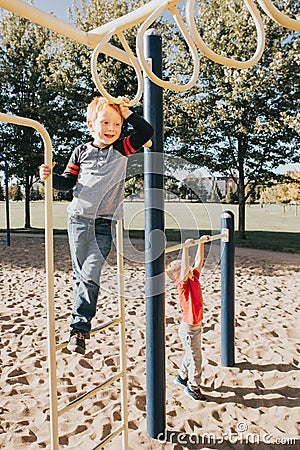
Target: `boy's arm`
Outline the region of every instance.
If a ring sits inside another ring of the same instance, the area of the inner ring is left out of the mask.
[[[183,248],[182,253],[181,266],[180,281],[185,281],[188,279],[190,272],[191,266],[190,268],[189,253],[189,248]],[[184,242],[193,242],[193,240],[191,239],[189,239]]]
[[[194,269],[195,269],[200,273],[202,269],[204,260],[204,242],[200,242],[199,244],[195,258],[195,262],[193,268]],[[209,237],[208,235],[207,235],[203,235],[202,238],[206,238],[208,241]]]
[[[60,175],[60,174],[53,173],[53,188],[60,191],[68,191],[72,189],[75,185],[77,180],[77,176],[71,175],[65,172],[64,173]]]
[[[42,164],[40,167],[39,171],[40,179],[44,182],[51,174],[52,172],[53,179],[52,177],[53,183],[53,188],[60,191],[67,191],[73,188],[76,182],[77,178],[78,177],[67,173],[65,173],[61,175],[54,173],[52,171],[48,165]]]
[[[127,117],[126,122],[130,123],[134,129],[134,132],[129,136],[122,140],[126,155],[133,153],[144,145],[148,141],[152,138],[154,132],[153,128],[145,119],[134,112]]]
[[[72,154],[65,170],[63,174],[57,174],[52,172],[52,170],[55,165],[53,162],[52,169],[48,166],[44,164],[41,165],[39,171],[41,181],[45,181],[52,173],[53,177],[53,188],[60,191],[68,191],[72,189],[75,185],[77,180],[78,175],[80,166],[78,160],[80,150],[77,147]]]

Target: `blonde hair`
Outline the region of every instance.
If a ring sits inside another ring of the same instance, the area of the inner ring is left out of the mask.
[[[98,113],[103,109],[107,107],[114,109],[120,116],[123,123],[123,118],[119,105],[113,103],[102,97],[95,97],[88,106],[87,109],[87,119],[88,121],[92,121],[94,122],[97,118]]]
[[[181,266],[182,264],[181,260],[174,260],[168,265],[166,269],[166,273],[171,280],[174,281],[177,279],[180,274],[181,270]]]

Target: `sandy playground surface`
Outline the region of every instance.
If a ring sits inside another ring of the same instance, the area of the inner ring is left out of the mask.
[[[166,303],[166,322],[167,390],[166,421],[169,434],[164,443],[151,439],[146,430],[145,315],[144,288],[144,269],[142,263],[142,242],[130,243],[125,253],[126,325],[127,339],[129,414],[129,444],[131,450],[220,448],[225,449],[276,449],[299,448],[299,363],[300,357],[299,338],[300,256],[246,249],[236,249],[236,368],[222,368],[220,361],[220,277],[216,247],[211,245],[203,273],[203,291],[205,306],[203,329],[203,370],[202,387],[207,396],[207,402],[194,402],[185,395],[181,387],[172,383],[183,353],[177,332],[181,316],[175,288],[167,280]],[[47,332],[45,296],[44,241],[41,237],[20,237],[13,234],[11,248],[0,242],[1,356],[0,448],[12,450],[50,449],[49,434],[49,408],[47,362]],[[118,331],[112,329],[96,335],[88,343],[85,357],[63,350],[57,353],[57,379],[60,407],[96,386],[119,370]],[[83,450],[92,449],[121,422],[120,385],[118,382],[68,412],[59,419],[60,448]],[[57,343],[67,339],[69,319],[72,303],[71,264],[66,237],[56,237],[55,242],[55,306]],[[101,291],[97,316],[92,323],[94,327],[115,317],[117,313],[116,290],[116,259],[113,251],[103,271]],[[106,448],[121,450],[121,438],[117,438]]]

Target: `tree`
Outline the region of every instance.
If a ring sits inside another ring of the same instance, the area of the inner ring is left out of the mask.
[[[31,189],[30,194],[30,199],[31,201],[35,201],[42,200],[44,198],[42,194],[40,192],[39,186],[38,184],[34,184]]]
[[[44,124],[51,135],[59,118],[54,114],[52,107],[56,99],[56,94],[48,88],[47,80],[50,75],[50,62],[53,57],[55,34],[24,19],[9,13],[1,16],[0,28],[1,38],[0,61],[0,83],[2,95],[1,100],[1,110],[11,114],[34,119]],[[9,149],[10,173],[18,179],[25,191],[25,227],[30,229],[30,191],[38,175],[38,166],[43,162],[43,145],[40,135],[30,128],[6,124],[1,124],[3,148]]]
[[[142,177],[137,175],[130,178],[125,182],[125,197],[127,197],[134,196],[138,194],[143,190],[144,186],[143,180]]]
[[[208,198],[208,201],[212,203],[220,203],[222,196],[219,188],[216,181],[214,181],[213,185]]]
[[[179,195],[179,184],[178,180],[174,177],[170,176],[165,176],[164,181],[164,187],[165,191],[170,192],[178,197]]]
[[[0,183],[0,201],[4,201],[5,199],[5,188],[2,187],[1,182]]]
[[[261,196],[261,202],[266,203],[272,202],[276,202],[284,204],[293,203],[300,203],[300,172],[296,171],[286,173],[281,182],[276,182],[274,181],[272,185],[267,187],[262,191]]]
[[[226,202],[224,203],[233,204],[238,203],[238,196],[235,190],[234,192],[233,189],[231,185],[228,188],[224,201]]]
[[[10,188],[9,192],[10,194],[10,198],[14,201],[21,201],[23,200],[23,196],[20,184],[13,184]]]
[[[190,190],[190,192],[198,198],[201,202],[205,202],[207,201],[208,193],[203,178],[191,175],[190,175],[183,180],[185,184]]]
[[[250,69],[242,70],[225,67],[212,62],[206,58],[201,58],[201,74],[197,86],[187,93],[177,94],[170,92],[166,94],[166,128],[169,135],[178,136],[185,144],[178,150],[171,150],[177,155],[234,179],[238,186],[239,206],[239,236],[245,239],[245,206],[247,198],[256,186],[276,177],[275,169],[279,164],[296,161],[299,156],[299,147],[300,137],[297,126],[299,119],[299,58],[300,42],[298,34],[279,26],[264,15],[266,25],[267,39],[265,52],[259,63]],[[242,60],[250,57],[255,51],[256,39],[253,23],[241,2],[230,1],[224,2],[213,0],[200,2],[198,25],[203,39],[215,52]],[[178,70],[184,72],[188,60],[185,47],[182,44],[182,55],[176,59]],[[299,2],[287,1],[285,5],[284,11],[291,16],[298,11]],[[178,44],[178,37],[173,30],[174,40]],[[252,189],[246,190],[248,183]]]

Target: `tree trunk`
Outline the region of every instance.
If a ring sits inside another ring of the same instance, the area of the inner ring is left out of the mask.
[[[239,198],[238,219],[239,217],[238,224],[238,238],[245,240],[246,239],[245,226],[245,215],[246,211],[245,204],[246,204],[245,197],[245,186],[244,167],[243,148],[243,144],[240,140],[238,143],[238,174]]]
[[[26,176],[25,183],[25,228],[31,228],[30,205],[30,188],[31,188],[29,180],[29,176]]]
[[[239,194],[239,199],[238,218],[239,218],[238,223],[238,237],[241,239],[246,239],[245,226],[245,198],[240,195]]]

